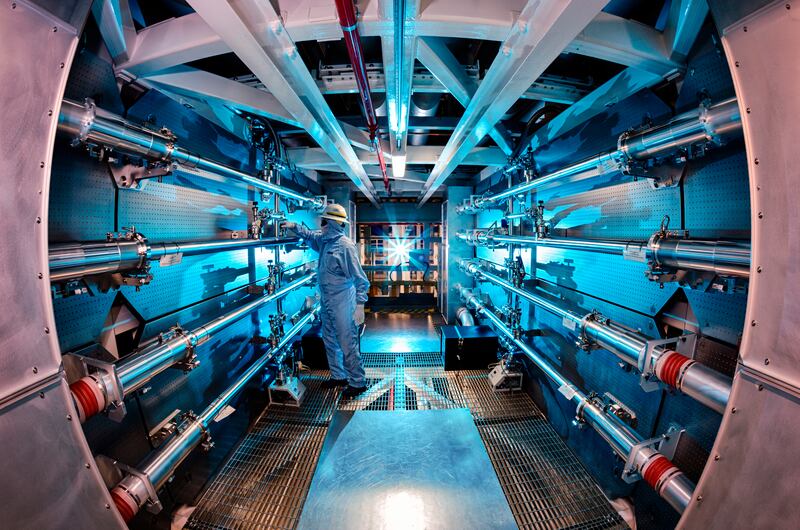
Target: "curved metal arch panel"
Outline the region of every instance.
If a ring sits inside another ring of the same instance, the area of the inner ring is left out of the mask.
[[[796,319],[800,311],[800,268],[795,264],[800,248],[797,213],[800,209],[800,190],[797,186],[796,145],[800,125],[795,118],[800,112],[796,91],[800,83],[800,67],[796,52],[800,44],[800,2],[779,1],[757,10],[761,3],[719,1],[709,2],[717,23],[730,20],[731,12],[747,15],[720,30],[741,110],[750,176],[752,259],[748,305],[740,356],[739,374],[735,377],[731,397],[708,463],[679,527],[721,529],[741,526],[744,520],[750,528],[777,528],[795,525],[800,518],[800,507],[792,498],[800,466],[794,457],[800,449],[798,422],[800,418],[800,334]]]
[[[49,285],[47,239],[49,185],[56,123],[69,69],[77,46],[80,27],[64,22],[39,5],[19,0],[0,5],[0,47],[3,51],[0,72],[3,88],[0,95],[0,172],[0,209],[3,213],[4,243],[0,249],[0,280],[6,289],[0,320],[0,441],[3,450],[0,462],[3,477],[0,494],[7,501],[0,504],[0,522],[11,528],[120,528],[124,526],[103,483],[85,439],[63,375]],[[89,7],[89,2],[59,2],[58,13],[72,12],[70,21],[85,21]]]

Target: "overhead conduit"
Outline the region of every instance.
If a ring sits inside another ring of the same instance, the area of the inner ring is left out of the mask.
[[[310,272],[269,294],[261,296],[190,331],[178,329],[167,340],[155,342],[113,366],[110,371],[92,373],[71,384],[70,389],[82,423],[94,415],[104,411],[113,405],[120,406],[125,397],[136,391],[157,375],[192,355],[193,349],[216,333],[233,324],[252,312],[272,302],[282,298],[298,288],[311,285],[316,278],[316,272]]]
[[[636,132],[624,132],[618,139],[617,150],[581,161],[530,181],[509,188],[499,193],[476,198],[469,203],[456,208],[457,213],[471,213],[495,205],[506,199],[525,194],[554,182],[580,178],[583,173],[589,177],[611,171],[636,172],[636,163],[655,158],[662,158],[692,146],[713,143],[720,143],[741,133],[741,120],[737,100],[733,98],[709,106],[703,105],[697,109],[679,115],[664,124]],[[509,168],[519,169],[518,162],[513,162]]]
[[[490,282],[561,318],[564,325],[590,344],[594,344],[615,354],[619,359],[643,373],[650,373],[666,384],[681,391],[706,406],[720,413],[724,413],[731,391],[732,379],[672,349],[656,346],[648,349],[648,338],[633,330],[622,327],[596,313],[592,313],[582,316],[574,313],[561,304],[556,303],[516,286],[511,282],[491,273],[474,261],[460,260],[459,268],[477,280]]]
[[[390,193],[390,185],[383,153],[380,142],[377,118],[368,80],[356,15],[354,2],[350,0],[335,0],[339,20],[358,89],[367,123],[370,139],[376,152],[386,191]]]
[[[257,360],[202,412],[197,416],[189,415],[182,424],[175,435],[163,446],[149,455],[138,467],[138,471],[133,471],[119,482],[111,491],[111,495],[118,510],[125,521],[129,522],[144,504],[154,505],[160,508],[157,492],[169,479],[181,463],[199,446],[209,441],[209,425],[252,379],[258,374],[271,362],[280,357],[292,340],[310,323],[317,317],[320,305],[316,305],[292,326],[275,346]]]
[[[324,198],[310,196],[270,182],[197,155],[191,153],[179,146],[176,139],[169,134],[153,131],[135,124],[121,117],[96,107],[92,101],[87,99],[84,104],[66,99],[62,103],[58,125],[59,130],[71,136],[74,142],[98,144],[123,153],[141,156],[154,161],[173,162],[189,168],[195,168],[213,173],[295,201],[319,210],[325,206]]]
[[[550,379],[554,382],[562,395],[576,406],[576,419],[592,427],[630,467],[631,472],[638,474],[663,498],[681,514],[691,500],[695,486],[688,477],[652,445],[644,443],[644,439],[632,431],[617,418],[606,411],[599,403],[582,392],[570,381],[563,376],[546,360],[508,328],[500,317],[482,303],[479,298],[468,289],[458,285],[454,287],[463,301],[480,316],[488,319],[501,335],[510,341]]]

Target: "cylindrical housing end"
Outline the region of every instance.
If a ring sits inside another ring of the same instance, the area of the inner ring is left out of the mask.
[[[81,379],[71,384],[70,389],[74,403],[78,412],[80,422],[83,423],[91,417],[104,410],[107,405],[106,400],[106,396],[99,381],[92,376],[86,376]]]

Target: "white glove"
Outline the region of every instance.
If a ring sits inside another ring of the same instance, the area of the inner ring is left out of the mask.
[[[354,321],[357,326],[364,324],[365,320],[365,313],[364,304],[357,304],[354,314]]]
[[[282,222],[281,225],[281,229],[285,230],[294,231],[295,231],[296,228],[296,224],[291,222]]]

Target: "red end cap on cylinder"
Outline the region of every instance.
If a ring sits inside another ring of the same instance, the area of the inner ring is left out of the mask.
[[[665,383],[673,387],[678,388],[678,379],[680,375],[686,367],[695,361],[675,351],[668,351],[656,364],[656,376]]]
[[[652,488],[656,490],[660,480],[673,469],[677,469],[673,463],[663,455],[657,456],[647,464],[643,472],[643,478]]]
[[[110,493],[116,507],[124,521],[127,523],[132,520],[138,510],[138,506],[132,498],[124,491],[118,489],[120,488],[114,488]]]
[[[82,423],[105,408],[105,399],[94,378],[87,376],[73,383],[69,387],[73,397],[73,400],[78,410],[80,422]]]

